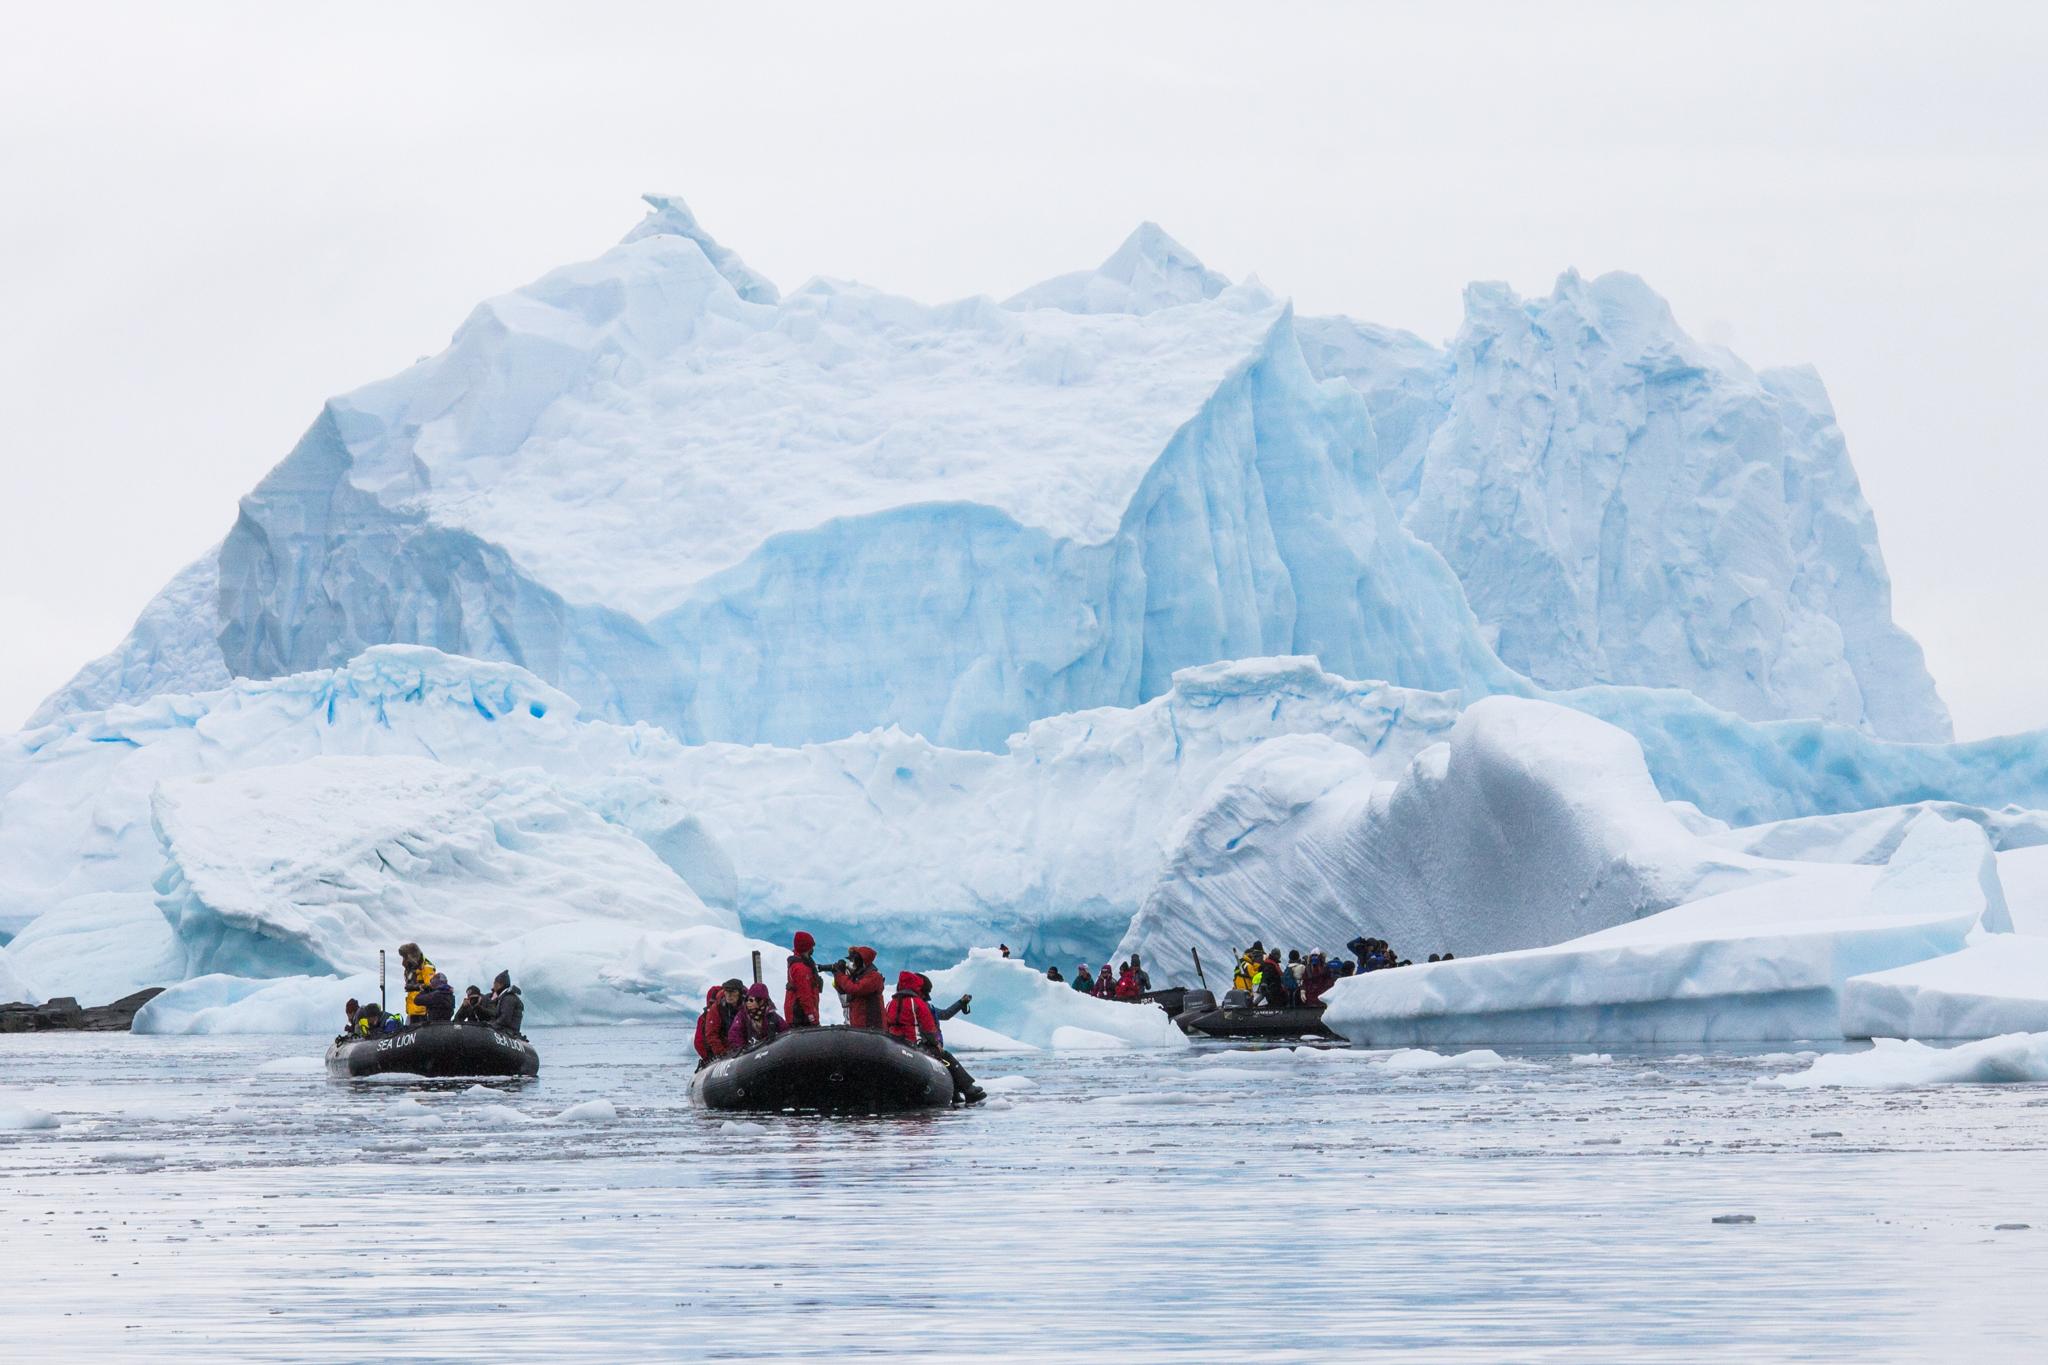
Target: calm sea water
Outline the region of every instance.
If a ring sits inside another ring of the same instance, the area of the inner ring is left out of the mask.
[[[910,1119],[731,1121],[687,1106],[684,1031],[644,1027],[537,1031],[544,1075],[507,1090],[348,1083],[258,1068],[318,1055],[319,1039],[17,1036],[0,1043],[0,1098],[54,1112],[61,1129],[0,1134],[0,1244],[8,1260],[5,1354],[244,1359],[752,1357],[877,1354],[983,1358],[1576,1360],[2039,1359],[2048,1351],[2048,1086],[1790,1093],[1755,1084],[1804,1063],[1780,1056],[1628,1054],[1587,1066],[1562,1053],[1519,1054],[1513,1069],[1397,1073],[1383,1061],[1301,1062],[1202,1053],[968,1057],[1002,1091],[993,1107]],[[599,1099],[617,1118],[550,1122],[570,1107]]]

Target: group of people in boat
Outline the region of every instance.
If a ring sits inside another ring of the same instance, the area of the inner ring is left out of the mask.
[[[1137,1001],[1153,989],[1150,977],[1144,969],[1140,955],[1134,953],[1131,958],[1116,966],[1104,962],[1099,972],[1092,974],[1085,960],[1078,964],[1075,975],[1069,983],[1056,966],[1048,968],[1046,975],[1048,980],[1070,985],[1073,990],[1105,999]]]
[[[360,1004],[353,997],[346,1002],[344,1036],[367,1037],[430,1023],[443,1022],[481,1024],[521,1037],[524,1007],[519,988],[512,983],[509,971],[499,971],[488,995],[475,985],[468,986],[459,1007],[447,977],[427,959],[417,943],[405,943],[398,950],[405,973],[405,998],[402,1016],[387,1012],[378,1003]]]
[[[1287,950],[1284,962],[1278,948],[1268,949],[1258,940],[1237,956],[1231,987],[1249,994],[1256,1006],[1266,1008],[1302,1008],[1319,1006],[1325,993],[1341,978],[1413,964],[1398,955],[1384,939],[1361,936],[1346,944],[1350,957],[1320,951]],[[1430,954],[1429,961],[1451,960],[1454,954]]]
[[[775,1039],[790,1030],[821,1025],[820,1002],[828,976],[849,1027],[880,1030],[901,1042],[934,1055],[949,1068],[958,1098],[969,1104],[985,1099],[985,1093],[944,1045],[941,1022],[970,1011],[972,995],[964,995],[946,1007],[936,1009],[931,1002],[932,981],[921,973],[906,970],[899,973],[894,994],[885,1000],[885,978],[877,966],[875,949],[854,944],[839,961],[820,965],[815,959],[815,937],[801,930],[794,935],[787,968],[782,1012],[777,1013],[771,991],[759,981],[748,987],[735,977],[709,990],[694,1033],[699,1070],[720,1058]]]

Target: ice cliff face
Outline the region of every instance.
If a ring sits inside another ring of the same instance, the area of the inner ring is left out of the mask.
[[[1162,234],[1141,232],[1112,261],[1148,311],[1081,314],[970,301],[937,309],[850,285],[814,282],[779,302],[670,201],[612,253],[481,307],[442,356],[330,404],[300,445],[248,498],[220,554],[219,648],[234,674],[261,678],[342,663],[369,645],[400,640],[528,666],[607,717],[656,721],[687,740],[795,743],[894,724],[946,744],[992,748],[1039,716],[1159,695],[1177,668],[1228,658],[1311,652],[1343,674],[1486,692],[1520,684],[1487,650],[1442,559],[1402,530],[1375,479],[1371,426],[1348,388],[1316,382],[1303,363],[1288,310],[1255,289],[1214,289]]]
[[[1149,223],[1097,269],[1047,282],[999,306],[980,298],[938,307],[822,279],[786,295],[707,234],[678,198],[650,195],[650,216],[612,251],[480,306],[442,355],[329,403],[298,446],[248,497],[217,556],[180,575],[120,649],[87,669],[37,715],[339,664],[391,641],[523,665],[610,719],[655,721],[684,739],[796,744],[893,724],[944,745],[994,749],[1038,717],[1161,696],[1177,669],[1235,658],[1311,653],[1336,674],[1472,695],[1621,681],[1682,687],[1749,716],[1819,716],[1887,735],[1938,736],[1946,724],[1912,643],[1892,625],[1869,517],[1816,384],[1747,370],[1684,339],[1648,291],[1613,276],[1532,306],[1483,288],[1454,351],[1342,319],[1299,319],[1253,284],[1234,286]]]
[[[1524,301],[1500,284],[1468,289],[1466,324],[1447,355],[1406,336],[1332,319],[1302,326],[1315,371],[1347,377],[1364,393],[1380,431],[1384,482],[1410,529],[1446,555],[1503,661],[1548,688],[1620,683],[1679,688],[1750,719],[1817,717],[1900,740],[1945,741],[1951,727],[1916,643],[1895,625],[1875,526],[1819,378],[1807,369],[1754,372],[1729,353],[1686,336],[1663,301],[1634,276],[1614,273],[1589,282],[1567,272],[1550,298]]]

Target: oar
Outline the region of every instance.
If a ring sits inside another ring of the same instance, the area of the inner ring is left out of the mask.
[[[1208,990],[1206,979],[1202,966],[1198,948],[1190,947],[1196,972],[1204,990]]]
[[[380,1010],[388,1015],[388,998],[386,968],[386,950],[379,949]]]
[[[763,985],[762,958],[760,950],[753,950],[751,956],[753,985]]]

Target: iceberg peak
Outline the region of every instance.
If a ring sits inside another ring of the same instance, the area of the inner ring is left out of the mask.
[[[1004,306],[1021,310],[1048,308],[1083,314],[1123,313],[1140,315],[1215,298],[1232,287],[1229,278],[1207,268],[1196,255],[1153,222],[1145,220],[1096,269],[1060,276],[1020,292]]]
[[[678,236],[694,242],[718,272],[745,301],[773,306],[781,299],[777,286],[705,231],[684,200],[676,194],[646,193],[641,196],[650,206],[649,214],[622,239],[622,245],[657,236]]]

